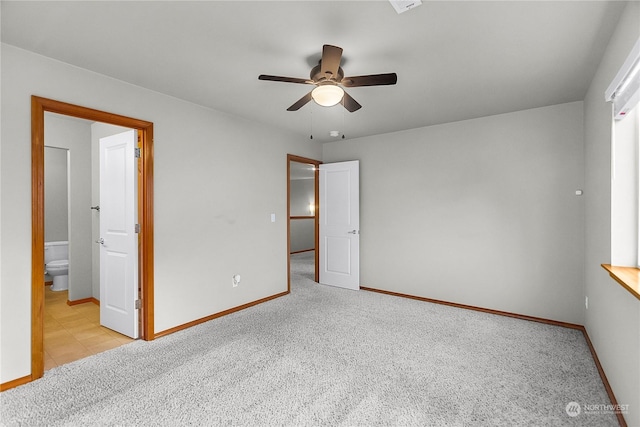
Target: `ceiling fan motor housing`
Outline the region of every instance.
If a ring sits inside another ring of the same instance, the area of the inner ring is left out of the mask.
[[[321,60],[320,63],[312,69],[310,73],[310,77],[313,82],[317,84],[327,80],[331,81],[335,83],[340,83],[344,77],[344,73],[342,68],[338,66],[338,71],[337,76],[332,76],[321,72]]]

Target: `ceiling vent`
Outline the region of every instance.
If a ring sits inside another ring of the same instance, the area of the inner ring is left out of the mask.
[[[414,8],[421,5],[422,4],[421,0],[389,0],[392,5],[398,14],[402,13],[406,11]]]

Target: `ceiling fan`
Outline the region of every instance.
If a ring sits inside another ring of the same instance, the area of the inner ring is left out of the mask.
[[[310,79],[306,79],[265,75],[260,75],[258,79],[263,80],[303,84],[308,84],[316,86],[313,90],[305,95],[286,110],[291,111],[296,111],[313,99],[318,104],[324,106],[332,106],[340,103],[350,112],[356,111],[362,107],[357,101],[344,91],[343,87],[375,86],[380,85],[394,85],[397,81],[397,73],[391,73],[348,77],[344,77],[344,72],[340,66],[343,49],[339,47],[330,45],[324,45],[321,59],[318,65],[313,68],[310,73]]]

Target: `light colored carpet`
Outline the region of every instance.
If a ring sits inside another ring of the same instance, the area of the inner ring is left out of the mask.
[[[0,394],[2,425],[167,425],[262,425],[399,426],[614,426],[618,424],[613,414],[583,414],[571,418],[565,411],[567,403],[604,404],[610,403],[581,331],[362,291],[350,291],[313,284],[312,252],[293,256],[292,294],[150,342],[139,341],[48,371],[43,378]]]

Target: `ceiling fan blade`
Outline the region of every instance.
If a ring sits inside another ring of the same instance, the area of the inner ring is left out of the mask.
[[[286,110],[289,111],[296,111],[306,104],[311,101],[312,97],[310,92],[297,101]]]
[[[341,104],[350,112],[354,112],[361,108],[362,106],[353,98],[347,93],[345,92],[343,97],[341,101]]]
[[[385,74],[381,74],[360,76],[348,77],[343,78],[340,84],[346,87],[373,86],[382,85],[394,85],[397,81],[397,77],[396,73],[387,73]]]
[[[330,45],[324,45],[323,50],[321,62],[321,73],[326,75],[326,73],[330,73],[330,76],[337,76],[339,69],[341,61],[343,49],[339,47]]]
[[[291,83],[308,84],[314,84],[311,80],[305,79],[287,77],[267,75],[259,75],[258,79],[261,80],[274,81]]]

